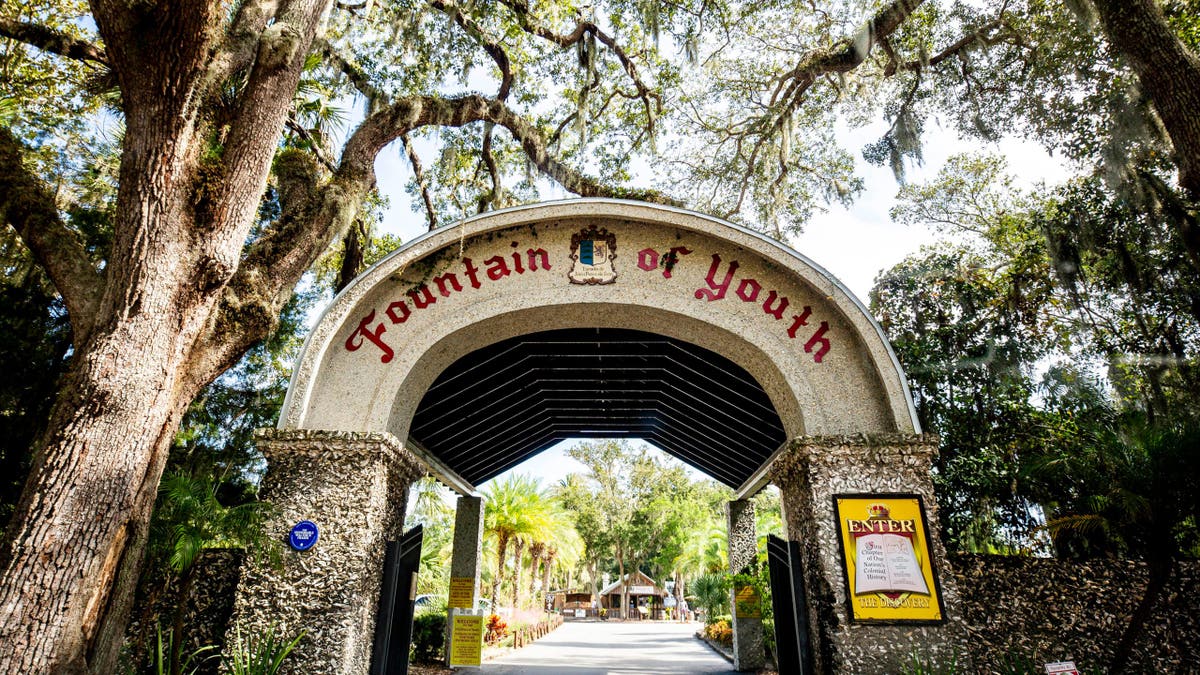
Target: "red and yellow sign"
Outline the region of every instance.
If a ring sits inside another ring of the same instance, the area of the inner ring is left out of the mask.
[[[851,620],[865,622],[916,623],[940,622],[943,618],[941,597],[927,534],[928,529],[920,496],[913,494],[835,494],[834,503],[839,529]]]
[[[469,609],[474,607],[474,579],[469,577],[452,577],[449,583],[448,608],[458,608]]]

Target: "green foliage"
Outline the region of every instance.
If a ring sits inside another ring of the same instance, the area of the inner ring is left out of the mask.
[[[708,573],[697,578],[690,583],[689,593],[694,599],[694,604],[704,609],[707,618],[711,619],[729,611],[729,592],[730,588],[728,575],[720,573]]]
[[[231,506],[223,505],[218,498],[216,482],[209,476],[194,476],[180,472],[173,472],[164,477],[160,485],[160,502],[152,522],[152,547],[163,552],[171,569],[178,573],[189,572],[201,551],[207,548],[247,547],[256,553],[271,558],[277,558],[279,543],[262,534],[262,524],[269,512],[266,504],[254,501]]]
[[[953,654],[948,662],[931,655],[922,653],[915,648],[900,670],[901,675],[955,675],[960,672],[957,653]]]
[[[231,675],[274,675],[282,669],[284,661],[297,647],[306,635],[304,631],[289,641],[285,638],[276,635],[276,628],[272,626],[256,634],[244,637],[238,627],[233,645],[226,645],[226,652],[222,657],[222,667]]]
[[[1037,546],[1041,507],[1053,511],[1060,502],[1074,499],[1068,482],[1034,480],[1029,470],[1059,457],[1058,451],[1090,442],[1088,423],[1109,417],[1109,408],[1144,410],[1150,419],[1185,420],[1194,416],[1200,393],[1197,364],[1200,345],[1197,275],[1176,234],[1189,214],[1169,207],[1178,197],[1156,182],[1163,205],[1148,211],[1110,191],[1096,179],[1076,181],[1038,198],[1016,189],[1002,162],[983,156],[952,157],[934,182],[904,187],[894,216],[901,221],[928,223],[965,242],[920,253],[878,277],[871,302],[906,369],[922,425],[943,438],[935,479],[947,543],[963,551],[1010,552]]]
[[[413,619],[412,652],[414,661],[420,663],[431,663],[440,660],[445,641],[446,615],[444,611],[421,612]]]
[[[43,275],[32,271],[24,279],[11,278],[0,284],[0,331],[5,337],[0,343],[0,370],[6,374],[0,382],[0,464],[8,468],[0,479],[0,526],[7,524],[24,484],[33,456],[32,445],[46,424],[59,380],[66,367],[72,335],[63,304],[46,286]],[[9,237],[2,236],[0,242],[10,249],[19,245]]]
[[[212,645],[206,645],[184,655],[176,669],[172,670],[171,664],[172,656],[175,652],[174,632],[167,632],[165,639],[160,625],[156,625],[156,640],[153,655],[153,675],[168,675],[173,672],[180,673],[184,675],[193,675],[199,671],[205,661],[218,657],[214,652],[218,649]]]
[[[1076,444],[1063,448],[1032,469],[1039,479],[1057,486],[1062,498],[1051,506],[1047,526],[1060,554],[1078,556],[1106,555],[1137,558],[1160,562],[1200,551],[1200,426],[1193,422],[1169,424],[1147,422],[1137,414],[1097,421],[1095,425],[1086,428]]]

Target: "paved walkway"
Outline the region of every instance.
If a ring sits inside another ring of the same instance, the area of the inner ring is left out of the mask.
[[[484,664],[482,673],[488,675],[553,675],[626,675],[684,673],[731,675],[735,673],[731,664],[694,636],[700,624],[659,623],[650,621],[625,623],[611,622],[569,622],[527,647]]]

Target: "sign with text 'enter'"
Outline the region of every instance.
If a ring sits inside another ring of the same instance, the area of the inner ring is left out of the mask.
[[[843,564],[847,586],[850,617],[854,622],[900,623],[927,623],[943,621],[942,602],[927,535],[928,529],[920,496],[915,494],[842,494],[834,496],[834,506],[840,534]]]

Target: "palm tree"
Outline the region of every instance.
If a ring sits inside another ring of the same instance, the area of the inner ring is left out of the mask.
[[[573,565],[582,549],[582,543],[571,516],[557,499],[549,499],[546,504],[544,527],[530,547],[533,571],[530,581],[530,595],[534,594],[537,577],[536,573],[539,563],[542,565],[542,586],[544,591],[550,591],[552,570],[555,562],[561,559],[568,565]]]
[[[160,501],[151,526],[152,546],[158,555],[166,555],[170,569],[181,577],[179,594],[173,617],[170,663],[170,673],[177,675],[181,672],[184,609],[188,606],[195,576],[196,562],[203,550],[213,548],[243,547],[275,556],[274,541],[263,535],[261,525],[267,511],[263,503],[254,501],[234,506],[224,506],[217,498],[218,482],[208,475],[198,476],[177,470],[167,475],[160,484]]]
[[[707,575],[720,575],[727,567],[727,554],[728,538],[724,527],[713,516],[703,520],[694,521],[685,539],[681,552],[672,562],[672,571],[675,581],[674,592],[677,602],[686,598],[688,580]]]
[[[1114,653],[1110,672],[1124,672],[1134,645],[1176,567],[1184,549],[1196,546],[1200,516],[1200,427],[1194,422],[1149,424],[1137,418],[1090,433],[1080,447],[1041,466],[1051,479],[1075,486],[1077,497],[1067,504],[1059,504],[1057,515],[1046,523],[1059,551],[1141,557],[1147,562],[1149,577],[1145,591]]]
[[[491,600],[493,607],[498,607],[499,588],[510,543],[519,538],[523,540],[542,526],[544,503],[539,480],[525,475],[511,475],[502,481],[490,485],[485,491],[485,533],[496,539],[497,569],[492,578]],[[514,589],[518,586],[514,575]],[[516,594],[514,590],[514,607]]]

